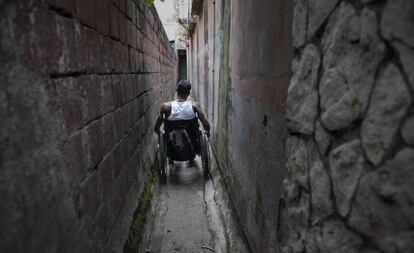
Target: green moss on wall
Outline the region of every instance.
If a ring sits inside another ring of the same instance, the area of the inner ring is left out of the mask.
[[[229,60],[230,48],[230,22],[231,17],[230,8],[231,8],[229,0],[222,0],[222,8],[223,12],[222,17],[220,30],[222,31],[222,35],[221,42],[222,48],[220,58],[221,58],[219,83],[218,112],[218,119],[219,117],[218,124],[214,146],[217,151],[219,163],[222,168],[228,168],[229,163],[228,158],[228,114],[230,107],[231,103],[230,98],[230,93],[231,81]]]
[[[153,166],[150,170],[146,178],[144,185],[143,191],[140,198],[137,209],[134,214],[133,220],[131,225],[130,232],[128,239],[124,247],[124,253],[139,253],[139,249],[142,239],[144,232],[147,213],[151,205],[152,193],[153,193],[152,188],[154,181],[156,169],[158,165],[156,160]]]

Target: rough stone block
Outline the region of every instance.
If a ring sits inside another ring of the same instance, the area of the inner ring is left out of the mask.
[[[305,48],[301,57],[299,70],[294,73],[288,91],[286,114],[288,129],[294,132],[299,132],[307,134],[313,133],[316,116],[318,112],[318,93],[317,86],[318,74],[320,59],[320,55],[316,47],[311,44]]]
[[[335,197],[339,214],[344,217],[347,217],[352,207],[352,199],[357,189],[360,178],[370,169],[364,157],[360,140],[355,140],[348,143],[343,144],[331,151],[329,155],[329,161],[332,179],[333,190]]]
[[[329,132],[323,127],[320,121],[317,121],[315,127],[315,139],[320,152],[321,152],[322,155],[325,155],[327,152],[331,142],[331,136]]]
[[[385,48],[384,44],[378,36],[376,14],[365,8],[361,10],[360,17],[356,12],[353,6],[347,2],[342,2],[336,11],[330,18],[322,41],[323,51],[325,52],[323,62],[323,73],[319,92],[321,96],[322,121],[324,126],[329,130],[338,130],[348,127],[352,122],[361,117],[368,104],[370,95],[378,65],[382,59]]]
[[[414,150],[411,148],[404,148],[397,153],[394,158],[388,161],[378,169],[368,174],[362,178],[357,192],[353,209],[350,215],[349,221],[352,228],[368,238],[383,252],[402,252],[406,253],[413,252],[414,248],[414,235],[413,231],[414,225],[413,207],[414,195],[413,187],[414,183],[414,172],[413,167],[414,161]]]
[[[309,159],[309,178],[311,197],[311,207],[312,211],[311,216],[313,224],[317,223],[322,220],[334,213],[334,210],[331,193],[331,180],[326,168],[322,160],[316,145],[313,141],[309,141],[307,147],[308,145]]]
[[[392,46],[397,50],[402,67],[405,74],[406,75],[411,87],[411,90],[414,91],[414,71],[412,71],[414,68],[414,49],[408,47],[408,46],[401,42],[397,41],[396,41],[392,43]]]
[[[324,22],[329,16],[337,4],[338,0],[309,0],[307,5],[308,9],[307,24],[307,28],[306,35],[307,33],[307,38],[309,41]]]
[[[414,115],[412,115],[408,118],[407,118],[403,125],[401,129],[401,134],[406,144],[407,143],[409,145],[414,146]]]
[[[375,165],[379,165],[385,156],[390,150],[394,143],[396,135],[409,106],[412,102],[412,98],[408,89],[407,84],[398,68],[393,64],[389,64],[379,76],[376,87],[374,89],[366,116],[362,124],[361,129],[362,143],[369,160]]]
[[[306,252],[334,252],[341,253],[356,252],[360,252],[360,249],[363,244],[362,239],[358,235],[346,228],[346,227],[341,221],[335,220],[331,220],[323,223],[318,226],[313,227],[308,234],[306,240]]]
[[[389,2],[388,0],[383,12],[380,26],[381,28],[381,33],[387,40],[394,41],[394,40],[401,41],[408,46],[412,48],[414,47],[414,2],[409,0],[394,0]]]

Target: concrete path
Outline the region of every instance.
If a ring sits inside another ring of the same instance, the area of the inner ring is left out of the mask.
[[[156,204],[152,226],[148,226],[147,237],[145,244],[145,252],[163,253],[172,252],[198,253],[213,252],[230,252],[230,248],[225,226],[220,216],[221,212],[217,206],[214,199],[215,193],[212,182],[204,180],[200,160],[196,160],[195,166],[190,167],[187,162],[175,162],[175,165],[169,168],[167,184],[160,186],[158,196],[155,196]],[[244,245],[244,243],[238,243],[236,239],[231,244],[235,243],[239,245]],[[247,250],[241,250],[240,252],[247,252]]]

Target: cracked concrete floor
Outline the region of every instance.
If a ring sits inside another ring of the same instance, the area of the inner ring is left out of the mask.
[[[144,244],[145,252],[163,253],[170,252],[201,253],[206,252],[249,252],[240,246],[246,244],[242,240],[233,236],[228,237],[228,234],[236,234],[230,224],[235,222],[227,222],[223,220],[223,213],[230,213],[219,209],[216,200],[219,195],[210,179],[209,181],[204,180],[200,159],[197,159],[194,166],[190,167],[187,162],[175,162],[174,166],[169,166],[168,173],[168,179],[166,185],[160,185],[158,193],[155,197],[155,208],[153,214],[152,224],[148,224]],[[237,245],[237,251],[235,250],[233,245]],[[226,205],[220,204],[221,208]]]

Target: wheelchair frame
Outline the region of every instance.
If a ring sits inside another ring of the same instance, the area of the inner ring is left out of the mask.
[[[159,165],[158,176],[159,174],[160,183],[165,184],[167,180],[167,170],[168,166],[167,159],[167,144],[165,136],[165,132],[162,132],[159,136],[158,143],[159,147],[158,149]],[[210,173],[210,155],[208,138],[206,133],[199,129],[199,134],[198,136],[201,150],[200,153],[202,164],[203,171],[203,175],[205,179],[209,179]]]

